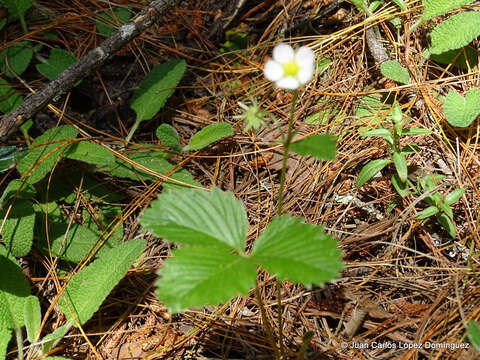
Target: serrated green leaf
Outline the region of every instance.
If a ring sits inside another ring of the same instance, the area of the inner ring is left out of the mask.
[[[434,17],[445,14],[450,11],[459,8],[464,5],[467,5],[475,0],[422,0],[424,7],[424,11],[421,19],[421,23],[423,23]]]
[[[291,143],[290,149],[295,152],[301,155],[310,155],[316,158],[324,160],[331,160],[335,159],[336,151],[336,138],[328,134],[320,134],[316,135],[313,135]]]
[[[0,111],[5,114],[9,113],[15,109],[23,103],[23,99],[4,79],[0,77]]]
[[[396,173],[392,176],[391,180],[392,184],[399,195],[403,198],[409,195],[410,193],[408,185],[408,181],[406,181],[402,182],[399,177]]]
[[[358,176],[356,182],[357,188],[359,188],[371,178],[380,171],[392,161],[388,159],[378,159],[376,160],[370,161],[368,164],[363,167]]]
[[[59,158],[69,145],[64,146],[69,142],[68,140],[75,138],[78,133],[76,129],[70,125],[66,125],[48,130],[36,139],[32,144],[32,148],[30,152],[18,162],[17,169],[23,176],[27,176],[35,166],[36,167],[26,181],[27,183],[32,184],[37,182],[50,172]],[[46,145],[41,145],[39,144],[51,143]]]
[[[445,204],[449,205],[453,205],[455,203],[460,200],[460,199],[463,195],[465,193],[465,189],[463,188],[459,189],[457,189],[452,192],[448,193],[444,200]]]
[[[32,247],[33,239],[33,232],[35,220],[35,216],[32,203],[28,200],[17,198],[6,219],[2,231],[2,238],[8,251],[10,251],[13,255],[18,257],[27,255]],[[6,209],[0,213],[0,218],[3,219],[6,215]]]
[[[476,322],[472,320],[468,323],[467,329],[468,333],[468,338],[478,351],[480,351],[480,325]]]
[[[168,308],[170,312],[176,313],[193,306],[216,305],[221,302],[225,302],[237,295],[245,295],[254,286],[257,273],[254,263],[247,258],[232,253],[227,249],[204,247],[187,247],[173,251],[173,257],[166,260],[163,268],[159,270],[160,278],[157,283],[158,288],[157,293],[159,298]]]
[[[72,277],[65,288],[64,294],[59,301],[59,308],[64,313],[67,318],[67,323],[77,326],[71,313],[71,310],[75,317],[81,325],[88,321],[91,317],[98,309],[110,292],[125,275],[134,261],[140,256],[146,244],[143,239],[135,239],[124,243],[121,245],[106,252],[99,258],[81,270]]]
[[[398,62],[393,60],[391,61],[386,61],[381,64],[381,73],[386,77],[398,83],[405,84],[410,84],[410,75],[407,69]]]
[[[380,128],[376,129],[369,130],[362,132],[360,136],[363,138],[366,137],[372,137],[377,136],[381,137],[391,145],[393,145],[394,142],[393,135],[390,130],[383,128]]]
[[[176,130],[170,125],[166,124],[162,124],[157,128],[156,133],[156,135],[159,140],[166,146],[177,152],[181,152],[181,147],[178,134]]]
[[[113,165],[115,162],[115,157],[111,151],[100,145],[87,141],[81,141],[71,145],[64,153],[64,157],[76,160],[93,164],[104,165]]]
[[[211,192],[196,189],[174,190],[165,192],[159,195],[158,200],[152,202],[151,207],[144,212],[140,219],[142,226],[156,235],[167,239],[168,241],[183,244],[228,248],[243,252],[245,245],[247,229],[247,220],[243,203],[235,198],[231,192],[224,192],[214,187]]]
[[[24,305],[26,300],[30,294],[30,287],[27,280],[24,275],[20,266],[12,255],[6,250],[4,246],[0,245],[0,329],[18,329],[24,325],[24,317],[23,313],[24,309]]]
[[[37,70],[44,76],[49,80],[53,80],[61,73],[77,61],[77,59],[74,55],[67,51],[60,49],[55,48],[51,50],[49,58],[47,62],[36,65]],[[78,81],[76,85],[79,83]]]
[[[416,128],[407,128],[402,130],[402,135],[418,135],[431,134],[432,132],[432,131],[428,129]]]
[[[338,277],[343,267],[341,259],[342,254],[332,236],[324,232],[323,227],[302,223],[304,218],[292,218],[289,214],[279,217],[275,217],[265,230],[256,241],[251,252],[251,259],[266,269],[272,274],[277,275],[280,280],[287,280],[301,283],[306,286],[314,284],[321,285]]]
[[[233,127],[230,124],[223,122],[208,125],[198,132],[192,136],[190,140],[190,145],[186,146],[184,150],[198,150],[203,148],[225,137],[231,136],[234,131]]]
[[[115,31],[117,26],[122,25],[130,19],[132,14],[129,8],[119,7],[113,10],[113,17],[110,12],[103,12],[97,15],[96,27],[99,34],[105,37],[107,37]]]
[[[398,176],[399,174],[399,179],[404,183],[407,179],[408,173],[407,168],[407,164],[406,159],[404,154],[400,152],[394,152],[392,157]]]
[[[28,42],[23,41],[10,46],[0,53],[0,70],[7,76],[14,79],[15,75],[10,71],[10,69],[17,75],[21,75],[27,68],[33,56],[33,51]],[[8,60],[8,66],[6,65]]]
[[[428,218],[439,213],[439,209],[435,206],[431,206],[427,208],[418,213],[415,217],[417,219],[423,219]]]
[[[473,88],[469,90],[464,98],[454,90],[450,90],[445,99],[444,108],[444,112],[447,120],[451,125],[459,127],[468,127],[476,118],[480,113],[480,88]]]
[[[471,11],[454,15],[437,26],[431,33],[431,44],[430,52],[433,54],[440,54],[455,49],[463,47],[467,45],[480,34],[480,12]]]
[[[142,81],[134,94],[131,107],[137,114],[137,121],[141,121],[151,119],[164,106],[167,99],[171,96],[182,77],[186,69],[186,62],[183,60],[171,60],[153,68]]]
[[[27,333],[28,340],[32,343],[36,342],[38,332],[40,328],[42,316],[41,318],[41,310],[39,301],[36,296],[30,295],[26,300],[24,306],[24,321]]]
[[[439,54],[432,54],[429,59],[445,65],[451,64],[454,60],[453,66],[462,69],[466,69],[475,67],[478,63],[478,51],[471,46],[467,46],[460,49],[456,49],[452,50]]]
[[[456,231],[455,226],[452,220],[449,216],[444,213],[439,213],[441,214],[437,214],[437,219],[438,221],[449,234],[452,238],[456,238]]]

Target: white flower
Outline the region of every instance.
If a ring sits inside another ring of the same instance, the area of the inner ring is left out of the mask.
[[[284,44],[278,44],[273,51],[273,59],[268,60],[264,67],[264,73],[266,78],[275,82],[278,87],[291,90],[295,90],[306,83],[313,78],[315,67],[315,54],[311,48],[306,46],[301,47],[295,51],[290,45]]]

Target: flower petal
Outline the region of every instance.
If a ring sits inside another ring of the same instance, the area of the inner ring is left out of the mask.
[[[294,59],[295,53],[293,49],[290,45],[281,43],[281,44],[276,45],[273,50],[273,59],[281,64],[291,61]]]
[[[297,75],[297,77],[300,83],[303,84],[307,83],[310,79],[311,80],[314,74],[314,68],[309,66],[306,66],[302,67]]]
[[[272,81],[276,81],[282,78],[284,74],[283,66],[276,61],[274,60],[268,60],[265,65],[264,68],[264,74],[267,79]]]
[[[297,63],[301,68],[306,67],[311,67],[313,68],[315,64],[315,54],[311,48],[307,46],[301,46],[295,53],[295,60]]]
[[[290,90],[294,90],[298,88],[300,85],[299,81],[296,78],[292,77],[286,77],[276,81],[276,85],[281,88]]]

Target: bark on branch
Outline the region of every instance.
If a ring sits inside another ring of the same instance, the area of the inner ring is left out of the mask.
[[[82,58],[63,72],[57,76],[57,78],[35,93],[26,98],[23,104],[9,114],[0,119],[0,139],[4,140],[18,128],[24,121],[29,119],[37,112],[47,105],[53,98],[69,89],[79,80],[90,74],[94,70],[100,66],[109,59],[114,56],[116,52],[145,30],[160,20],[163,15],[171,8],[178,3],[179,0],[155,0],[148,5],[129,22],[122,26],[108,37],[101,45],[89,52]]]

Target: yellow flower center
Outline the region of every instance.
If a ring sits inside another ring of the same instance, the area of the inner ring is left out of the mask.
[[[292,76],[293,77],[297,75],[300,69],[300,68],[296,62],[292,61],[284,64],[283,65],[284,74],[288,76]]]

